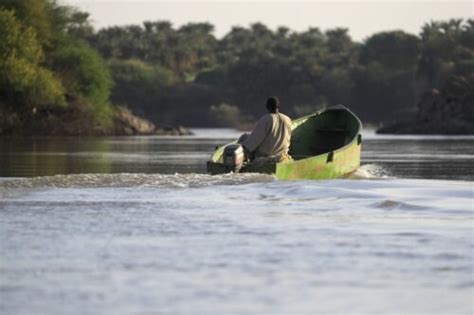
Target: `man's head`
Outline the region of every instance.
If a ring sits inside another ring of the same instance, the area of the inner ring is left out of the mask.
[[[276,96],[272,96],[268,98],[266,103],[266,107],[270,113],[277,113],[279,109],[279,100]]]

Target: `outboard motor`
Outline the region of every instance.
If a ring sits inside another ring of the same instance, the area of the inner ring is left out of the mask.
[[[223,163],[225,167],[228,172],[239,172],[242,167],[243,167],[245,159],[245,155],[243,146],[239,144],[229,144],[231,145],[227,145],[224,149],[223,158]]]

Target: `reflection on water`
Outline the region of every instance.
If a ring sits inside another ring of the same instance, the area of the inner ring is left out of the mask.
[[[165,174],[180,173],[205,173],[205,163],[216,146],[226,142],[233,137],[238,136],[237,132],[229,130],[197,130],[195,136],[172,137],[168,136],[107,137],[99,138],[28,138],[0,139],[0,177],[15,177],[86,173],[161,173]]]
[[[82,138],[0,138],[0,177],[25,177],[64,174],[93,173],[135,173],[158,174],[191,173],[206,173],[205,163],[215,147],[239,136],[239,132],[228,129],[197,129],[194,136],[172,137],[171,136]],[[474,168],[472,167],[474,159],[474,137],[412,136],[379,136],[367,131],[364,135],[362,155],[362,164],[377,165],[385,170],[390,176],[404,178],[421,178],[474,180]]]

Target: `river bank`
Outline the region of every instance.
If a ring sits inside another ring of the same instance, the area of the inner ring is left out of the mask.
[[[400,121],[384,126],[377,130],[377,133],[384,134],[422,134],[427,135],[431,134],[440,135],[470,135],[474,134],[474,93],[468,88],[460,92],[451,88],[451,91],[446,89],[442,90],[433,89],[425,93],[420,101],[417,105],[417,114],[412,120],[406,121]]]
[[[0,136],[120,136],[143,135],[191,135],[192,131],[182,126],[159,126],[144,118],[137,116],[125,107],[113,107],[113,112],[105,122],[99,120],[88,111],[79,106],[70,105],[68,108],[59,110],[44,110],[19,113],[0,108]]]

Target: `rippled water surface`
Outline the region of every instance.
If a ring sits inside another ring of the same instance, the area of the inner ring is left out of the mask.
[[[474,310],[474,222],[473,183],[474,139],[469,137],[384,137],[366,134],[363,146],[363,166],[348,179],[324,181],[279,181],[270,175],[250,174],[207,176],[203,165],[214,147],[237,134],[231,131],[198,130],[196,136],[179,138],[153,137],[90,139],[0,139],[0,212],[0,314],[316,314],[472,314]]]
[[[97,138],[22,138],[0,139],[0,177],[25,177],[64,174],[89,173],[142,173],[151,174],[206,173],[205,164],[214,148],[238,137],[240,133],[232,130],[198,129],[195,136],[171,137],[119,137]],[[401,178],[474,180],[474,136],[445,137],[441,136],[378,136],[371,132],[363,132],[362,164],[376,165],[388,175]]]

